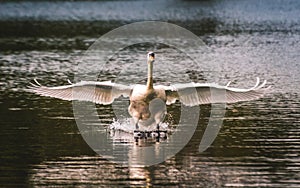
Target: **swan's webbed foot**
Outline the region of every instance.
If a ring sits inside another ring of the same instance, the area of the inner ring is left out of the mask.
[[[140,139],[145,137],[145,135],[143,131],[135,130],[134,133],[134,137],[136,142]]]
[[[158,143],[161,138],[163,139],[166,139],[167,137],[167,131],[160,130],[160,124],[159,122],[156,126],[156,130],[152,132],[152,137],[156,138],[156,139]]]
[[[141,132],[139,130],[138,121],[135,125],[134,136],[136,142],[138,142],[138,139],[142,137]]]
[[[139,130],[139,127],[137,122],[136,125],[136,130],[134,130],[134,138],[137,143],[139,139],[144,139],[151,138],[156,139],[156,142],[160,142],[160,139],[166,139],[167,137],[167,131],[163,130],[160,130],[160,124],[157,124],[156,126],[156,130],[150,131],[143,131]]]

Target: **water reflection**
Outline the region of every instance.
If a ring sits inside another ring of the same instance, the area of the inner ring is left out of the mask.
[[[205,106],[201,113],[201,118],[195,134],[189,143],[179,154],[163,163],[150,167],[124,167],[110,162],[91,151],[81,137],[72,118],[71,103],[52,99],[48,101],[37,97],[32,105],[23,100],[8,100],[1,106],[14,109],[2,111],[1,116],[3,122],[15,122],[2,125],[3,130],[1,136],[3,140],[1,162],[11,176],[21,176],[20,174],[30,174],[29,182],[33,185],[109,185],[113,186],[121,185],[126,186],[130,184],[140,186],[147,186],[149,181],[152,186],[191,184],[192,181],[203,186],[218,186],[222,187],[241,186],[268,186],[272,187],[282,185],[296,186],[299,167],[299,138],[296,134],[299,130],[298,122],[299,116],[299,101],[296,95],[276,95],[260,101],[234,105],[228,107],[224,126],[213,145],[205,153],[198,153],[198,147],[209,116],[209,106]],[[104,115],[102,125],[110,125],[111,118]],[[288,99],[295,106],[290,109],[286,107]],[[31,106],[31,111],[24,106]],[[139,174],[140,179],[134,174]],[[25,164],[31,164],[29,168]],[[19,179],[19,184],[23,181]],[[25,95],[24,98],[30,97]]]
[[[70,102],[36,96],[13,88],[21,88],[25,86],[30,78],[41,77],[50,85],[60,85],[66,83],[67,78],[72,75],[71,71],[72,64],[77,61],[77,52],[71,53],[26,52],[28,58],[23,54],[10,54],[1,56],[2,83],[6,83],[5,78],[9,83],[2,85],[1,106],[1,152],[2,167],[6,175],[2,175],[5,184],[23,185],[30,181],[32,185],[63,185],[70,184],[91,185],[95,184],[118,185],[126,186],[130,184],[147,186],[150,178],[150,185],[188,185],[197,183],[201,186],[217,186],[221,187],[244,186],[298,186],[299,162],[299,107],[300,103],[298,89],[289,86],[297,82],[294,75],[288,76],[285,71],[280,71],[281,67],[279,63],[271,69],[259,69],[257,72],[280,82],[276,82],[273,93],[261,100],[234,104],[227,107],[224,124],[217,138],[211,147],[205,153],[198,153],[198,147],[207,123],[210,111],[210,106],[202,106],[198,127],[189,144],[175,156],[160,164],[150,167],[127,167],[109,162],[103,157],[96,155],[83,140],[77,128],[72,111],[72,106]],[[96,105],[101,122],[89,122],[90,127],[102,126],[107,127],[113,123],[114,113],[111,106]],[[232,79],[231,75],[238,77],[244,77],[244,71],[240,72],[241,65],[233,61],[230,67],[225,66],[223,70],[224,78]],[[175,105],[167,107],[172,116],[171,123],[177,125],[180,115],[180,106]],[[290,69],[296,73],[299,69],[294,69],[294,64],[285,64],[286,69]],[[129,175],[132,168],[138,172],[142,178],[138,179],[133,174]],[[197,77],[201,77],[201,73],[188,72]],[[248,71],[252,70],[252,66],[247,65]],[[123,143],[135,147],[131,142]],[[70,61],[65,61],[65,57],[70,57]],[[12,177],[16,177],[16,181],[12,183]],[[112,74],[107,74],[107,78],[111,78]],[[253,64],[253,67],[263,65]],[[26,174],[31,174],[28,180]],[[278,61],[277,56],[272,57]],[[222,58],[227,54],[222,53]],[[281,73],[275,78],[276,73]],[[130,159],[135,160],[133,155]],[[47,56],[47,60],[42,59]]]
[[[203,153],[198,153],[198,147],[201,136],[203,134],[209,111],[209,106],[205,107],[195,134],[190,142],[180,153],[160,164],[154,166],[148,167],[131,166],[127,167],[112,163],[100,156],[90,154],[86,156],[63,156],[57,155],[54,160],[45,160],[38,164],[33,166],[31,171],[30,182],[34,185],[64,185],[68,184],[81,185],[126,186],[130,185],[135,186],[156,186],[171,185],[178,186],[184,184],[188,185],[193,182],[200,186],[215,186],[222,187],[245,186],[266,186],[270,187],[283,186],[288,186],[297,187],[297,182],[299,166],[299,138],[294,133],[299,130],[299,126],[290,124],[285,126],[283,132],[281,125],[288,120],[279,118],[275,119],[262,118],[266,116],[272,116],[273,114],[269,112],[268,107],[275,109],[282,109],[282,105],[278,105],[279,101],[269,98],[262,101],[255,106],[254,103],[248,103],[241,106],[229,106],[224,126],[221,132],[213,146]],[[291,114],[289,121],[296,121],[299,115],[298,111],[297,113]],[[248,110],[250,106],[258,111]],[[242,118],[244,114],[248,114],[248,117]],[[285,113],[289,112],[285,107]]]
[[[266,79],[273,85],[273,92],[265,98],[257,101],[234,104],[227,107],[224,124],[217,138],[211,147],[203,153],[198,153],[198,147],[209,117],[210,107],[203,105],[197,129],[190,142],[176,155],[159,164],[149,167],[125,167],[106,160],[104,156],[99,156],[85,143],[78,130],[72,111],[71,102],[35,96],[22,91],[27,85],[29,81],[38,78],[46,85],[62,85],[74,77],[74,67],[80,60],[80,55],[100,34],[137,18],[123,9],[127,1],[122,3],[115,10],[116,1],[94,2],[41,2],[36,4],[32,2],[0,2],[0,44],[0,125],[1,129],[0,134],[0,184],[5,187],[48,186],[124,186],[158,186],[241,187],[299,187],[300,122],[299,77],[299,1],[294,0],[238,1],[225,1],[179,1],[170,8],[159,4],[156,14],[152,14],[151,9],[145,9],[146,13],[136,14],[141,19],[160,19],[181,24],[199,35],[212,50],[207,59],[212,67],[198,67],[187,63],[175,53],[166,53],[164,45],[157,48],[163,54],[168,54],[160,61],[179,62],[172,64],[169,73],[175,81],[181,78],[171,70],[185,68],[192,81],[205,81],[204,74],[214,74],[216,70],[220,73],[217,82],[225,84],[230,80],[238,87],[247,87],[252,85],[253,75]],[[148,47],[125,50],[121,56],[111,61],[116,65],[100,73],[103,79],[111,80],[115,79],[121,62],[139,61],[139,53],[143,59]],[[112,107],[98,105],[97,110],[107,115],[102,117],[98,126],[109,126],[114,118]],[[173,115],[173,124],[177,124],[179,107],[175,105],[167,108]],[[75,5],[80,10],[97,5],[90,14],[67,7]],[[111,13],[106,14],[98,9],[101,3],[107,4],[100,9],[110,7]],[[134,1],[135,5],[129,6],[136,13],[141,2]],[[167,77],[159,77],[156,83],[167,83]],[[63,4],[60,9],[59,15],[55,13],[56,7]],[[57,20],[46,21],[49,15]],[[70,15],[65,18],[62,13]],[[25,9],[29,11],[17,11]]]

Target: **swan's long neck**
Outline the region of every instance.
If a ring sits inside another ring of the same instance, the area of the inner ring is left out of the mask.
[[[149,61],[147,62],[148,64],[148,74],[147,85],[147,89],[153,89],[153,61]]]

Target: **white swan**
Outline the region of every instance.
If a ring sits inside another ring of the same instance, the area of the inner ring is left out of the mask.
[[[140,85],[128,86],[110,82],[111,81],[105,82],[83,81],[73,84],[69,81],[70,85],[54,87],[48,87],[40,85],[35,79],[35,84],[31,83],[29,91],[43,96],[48,96],[66,100],[72,100],[89,101],[100,104],[111,104],[114,100],[122,95],[130,98],[130,104],[128,108],[129,113],[133,118],[137,129],[139,128],[139,124],[148,125],[155,123],[155,124],[159,130],[159,125],[162,121],[166,112],[166,104],[168,105],[173,103],[177,100],[181,101],[184,105],[189,106],[212,103],[230,103],[253,100],[257,99],[263,96],[266,90],[271,87],[264,88],[266,81],[260,84],[259,77],[255,86],[249,89],[229,88],[230,81],[226,86],[221,86],[214,84],[206,84],[196,83],[180,84],[169,86],[165,86],[161,85],[153,86],[153,64],[155,59],[155,55],[152,51],[147,54],[148,76],[147,85]],[[216,93],[219,91],[224,91],[225,95],[220,97],[213,97],[211,93]]]

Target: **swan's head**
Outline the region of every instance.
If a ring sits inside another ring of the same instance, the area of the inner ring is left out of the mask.
[[[155,58],[155,56],[154,52],[150,52],[147,54],[147,58],[148,62],[154,62]]]

